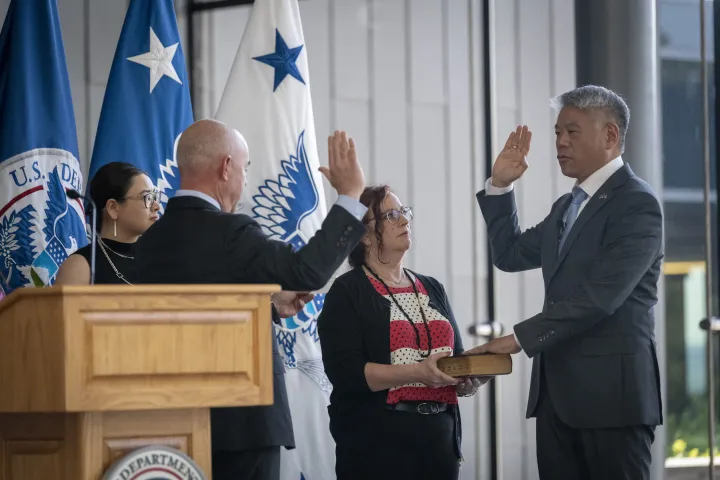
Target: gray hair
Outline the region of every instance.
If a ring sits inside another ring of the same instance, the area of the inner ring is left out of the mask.
[[[551,105],[558,113],[564,106],[570,106],[582,110],[602,110],[609,114],[617,125],[619,130],[619,144],[620,152],[624,154],[625,139],[629,124],[630,116],[630,111],[626,103],[621,96],[610,90],[601,86],[587,85],[569,91],[551,99]]]

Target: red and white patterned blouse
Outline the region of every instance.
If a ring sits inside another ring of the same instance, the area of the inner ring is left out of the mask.
[[[414,290],[411,286],[400,288],[389,287],[396,300],[410,317],[419,331],[420,345],[417,344],[417,336],[415,330],[403,313],[392,299],[384,285],[373,276],[367,275],[377,292],[385,297],[390,303],[390,348],[392,365],[411,364],[420,362],[425,359],[420,355],[420,349],[426,354],[428,349],[427,332]],[[431,338],[432,354],[448,352],[452,355],[455,340],[453,328],[448,319],[435,309],[429,306],[429,297],[427,291],[418,278],[412,278],[418,291],[419,299],[428,322]],[[456,391],[454,386],[431,388],[419,383],[412,383],[389,389],[386,403],[393,404],[404,401],[433,401],[454,404],[458,403]]]

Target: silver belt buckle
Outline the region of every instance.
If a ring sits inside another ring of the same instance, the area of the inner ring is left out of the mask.
[[[418,405],[417,410],[420,414],[426,415],[433,414],[438,414],[440,411],[439,405],[435,403],[422,403]],[[423,411],[422,406],[427,406],[431,407],[429,412]]]

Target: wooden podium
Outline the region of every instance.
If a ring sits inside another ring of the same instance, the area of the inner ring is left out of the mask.
[[[113,461],[133,450],[152,444],[170,445],[188,454],[211,479],[209,407],[265,405],[273,403],[272,340],[270,294],[280,290],[278,286],[232,285],[159,285],[125,286],[98,285],[18,289],[0,303],[0,480],[99,480]]]

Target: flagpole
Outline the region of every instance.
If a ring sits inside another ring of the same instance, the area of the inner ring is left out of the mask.
[[[197,107],[195,100],[197,91],[195,87],[195,77],[194,73],[195,55],[194,47],[195,41],[194,23],[195,1],[193,0],[187,0],[186,9],[187,33],[187,60],[190,100],[193,110],[196,111]]]
[[[706,317],[711,320],[713,308],[712,301],[713,296],[712,273],[712,233],[710,177],[711,173],[710,150],[710,136],[708,78],[706,35],[706,0],[700,0],[700,43],[702,99],[703,111],[702,128],[704,175],[705,238],[706,282]],[[715,403],[714,380],[714,330],[709,326],[707,330],[706,342],[708,409],[708,433],[709,463],[708,480],[714,480],[715,448]]]

